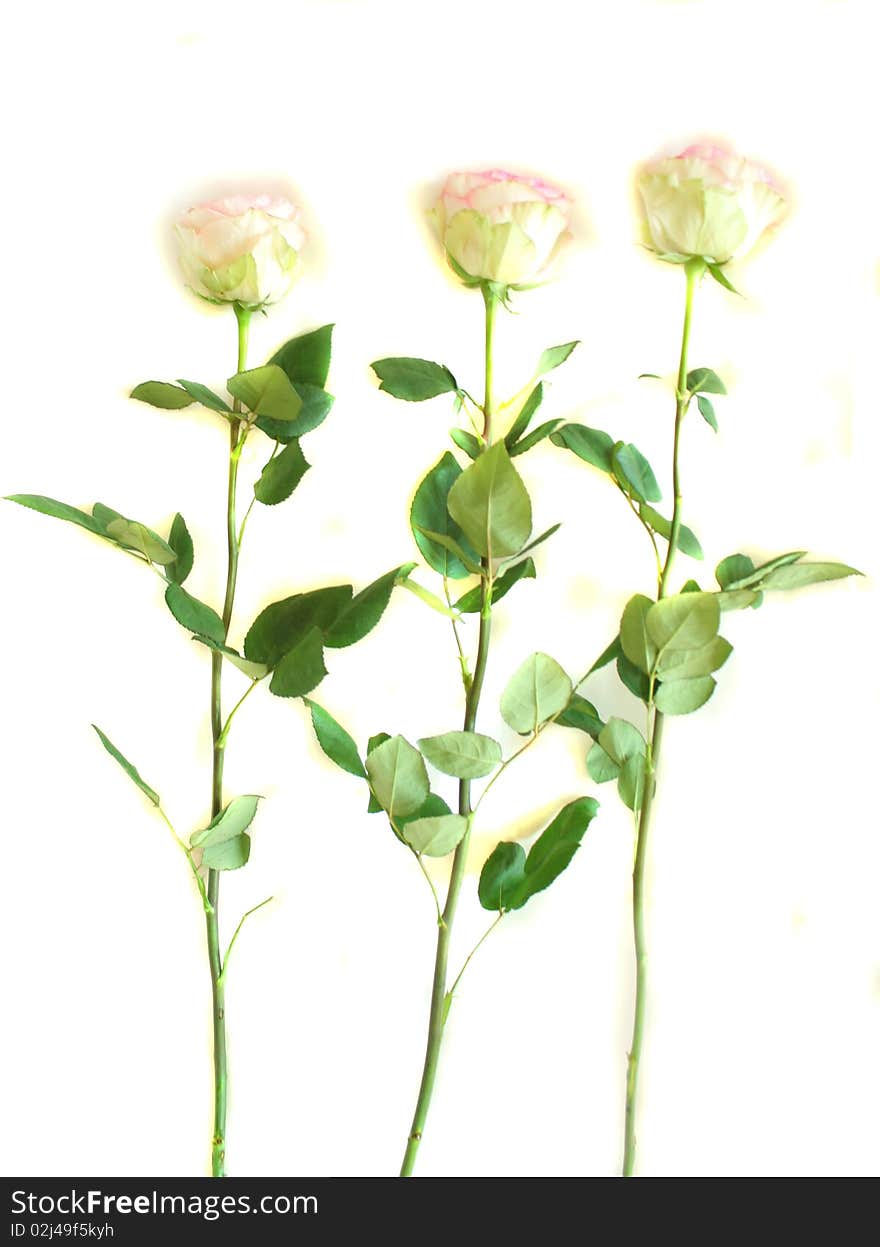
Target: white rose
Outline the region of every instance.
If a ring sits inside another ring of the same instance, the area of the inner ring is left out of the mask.
[[[286,295],[293,281],[297,258],[305,242],[305,234],[299,222],[300,210],[287,200],[263,194],[233,196],[190,208],[175,226],[181,266],[186,282],[196,294],[213,301],[237,303],[252,309],[278,302]]]
[[[636,184],[644,215],[644,242],[662,257],[680,261],[696,256],[718,265],[750,253],[764,233],[779,222],[787,209],[782,194],[767,171],[737,155],[712,145],[693,145],[677,156],[650,161],[639,170]]]
[[[567,236],[571,203],[563,192],[535,178],[528,178],[497,170],[452,173],[447,180],[434,213],[440,237],[453,264],[471,279],[515,287],[539,280],[556,258]]]

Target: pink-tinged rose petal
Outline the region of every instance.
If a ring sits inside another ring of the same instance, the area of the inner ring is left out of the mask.
[[[288,199],[267,194],[237,194],[194,206],[184,213],[175,227],[181,267],[187,284],[200,296],[214,301],[235,302],[254,308],[276,303],[287,294],[294,278],[297,257],[307,239],[300,223],[300,210]]]
[[[434,215],[441,238],[452,261],[473,279],[514,286],[529,284],[541,279],[556,256],[569,223],[571,202],[564,192],[538,178],[520,175],[499,169],[450,173],[442,190]]]
[[[715,143],[694,143],[675,156],[660,157],[645,163],[637,175],[637,188],[643,210],[644,242],[662,256],[681,258],[699,256],[718,265],[747,255],[785,215],[786,205],[780,183],[768,170]]]

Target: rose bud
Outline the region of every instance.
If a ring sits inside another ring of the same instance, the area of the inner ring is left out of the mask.
[[[722,265],[751,251],[766,232],[780,221],[787,209],[782,194],[767,170],[717,146],[696,144],[676,156],[646,162],[637,175],[636,185],[643,213],[644,243],[664,259],[682,263],[697,256],[712,264]]]
[[[190,208],[175,226],[180,263],[187,284],[199,296],[215,303],[236,303],[253,310],[277,302],[287,294],[293,281],[298,255],[305,243],[305,234],[299,223],[300,211],[292,202],[265,194],[232,196]]]
[[[448,177],[433,215],[451,266],[469,285],[486,281],[515,288],[538,282],[555,260],[567,238],[571,202],[563,192],[536,178],[524,177],[497,169],[481,172],[456,172]]]

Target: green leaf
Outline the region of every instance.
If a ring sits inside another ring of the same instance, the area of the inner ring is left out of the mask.
[[[500,842],[484,863],[479,880],[478,895],[481,906],[490,911],[501,911],[512,908],[523,879],[526,859],[526,853],[520,844],[511,842]]]
[[[629,721],[612,716],[599,734],[597,743],[606,754],[618,767],[622,767],[629,758],[645,756],[646,751],[646,743],[640,732]]]
[[[753,561],[749,556],[737,552],[720,561],[715,570],[716,581],[722,589],[726,589],[750,577],[755,568]]]
[[[501,842],[487,860],[481,873],[478,890],[480,905],[489,910],[503,911],[522,908],[531,897],[550,886],[569,865],[580,844],[586,829],[598,811],[598,804],[593,798],[585,797],[574,801],[565,806],[536,840],[527,857],[521,845],[510,842]]]
[[[416,530],[423,536],[455,556],[465,568],[465,574],[483,576],[483,570],[480,563],[465,550],[463,545],[447,534],[426,529]]]
[[[247,634],[244,644],[244,655],[248,660],[272,667],[313,628],[326,632],[352,598],[352,587],[348,585],[327,587],[302,594],[296,594],[267,606],[257,617]]]
[[[366,779],[367,775],[354,740],[344,728],[330,715],[328,711],[313,701],[305,697],[304,702],[310,711],[313,728],[319,745],[327,757],[343,770],[357,777]]]
[[[156,791],[145,782],[134,765],[126,759],[100,728],[93,724],[91,724],[105,749],[122,768],[133,782],[155,807],[160,807],[160,798]]]
[[[617,442],[614,446],[612,453],[612,473],[626,492],[639,502],[652,502],[659,501],[662,495],[650,464],[636,447],[630,443]]]
[[[497,559],[513,556],[520,551],[528,539],[532,523],[531,503],[525,486],[513,465],[503,441],[493,445],[461,474],[450,489],[447,504],[452,519],[458,524],[473,547],[480,555]]]
[[[649,676],[645,673],[624,654],[620,653],[617,657],[616,666],[619,678],[626,688],[635,696],[647,704],[650,698],[651,688]]]
[[[412,569],[412,564],[395,567],[354,596],[341,611],[325,634],[325,644],[332,648],[347,647],[360,641],[377,625],[387,606],[396,582],[405,567]]]
[[[220,654],[235,667],[251,680],[258,680],[263,678],[268,674],[270,669],[266,664],[250,661],[244,658],[234,649],[227,645],[202,635],[194,634],[193,639],[215,652]]]
[[[310,466],[304,456],[297,439],[292,439],[283,450],[268,461],[254,487],[254,493],[257,500],[267,505],[274,505],[289,498]]]
[[[393,820],[397,814],[405,815],[418,809],[427,799],[430,789],[424,761],[420,753],[399,734],[390,738],[367,754],[366,768],[373,792],[382,807]]]
[[[556,661],[544,653],[534,653],[517,670],[507,685],[501,697],[500,710],[505,723],[518,733],[524,735],[535,731],[539,725],[564,710],[570,701],[573,691],[571,681],[566,673]]]
[[[482,450],[482,445],[478,439],[471,433],[461,428],[454,428],[450,430],[450,436],[454,443],[472,460],[477,459]]]
[[[770,571],[795,563],[805,556],[806,551],[791,551],[774,558],[734,580],[729,579],[723,587],[727,589],[741,589],[750,588],[760,585]],[[735,556],[743,559],[748,556]]]
[[[207,827],[196,832],[190,838],[191,848],[202,848],[223,843],[240,835],[249,828],[256,814],[261,796],[250,794],[235,798],[209,823]]]
[[[225,630],[222,619],[213,608],[190,595],[183,587],[176,583],[169,583],[165,593],[165,601],[172,615],[187,631],[210,639],[222,645],[225,641]]]
[[[543,383],[539,382],[530,393],[504,439],[508,451],[512,452],[514,447],[525,432],[529,425],[533,416],[543,401]]]
[[[238,869],[247,862],[250,852],[250,837],[244,832],[253,820],[260,797],[250,795],[234,799],[208,826],[191,837],[191,846],[202,850],[201,866],[218,871]]]
[[[575,692],[571,698],[568,705],[556,720],[557,724],[582,731],[595,740],[605,725],[593,704]]]
[[[592,675],[597,671],[603,668],[616,659],[622,652],[619,635],[618,634],[595,661],[589,670],[588,675]]]
[[[207,408],[226,415],[234,414],[228,404],[219,396],[207,387],[200,383],[182,379],[178,379],[178,383],[194,401]]]
[[[610,435],[600,430],[575,423],[568,423],[551,434],[550,440],[555,445],[572,451],[576,456],[610,475],[614,472],[613,452],[616,443]]]
[[[736,589],[719,592],[715,594],[719,604],[719,608],[722,612],[759,606],[763,596],[761,592],[751,589]]]
[[[698,709],[707,702],[715,690],[716,682],[710,675],[696,678],[664,680],[656,692],[655,702],[658,710],[667,715],[681,715],[690,713]]]
[[[158,408],[169,410],[182,409],[192,404],[193,399],[187,391],[179,386],[170,383],[159,381],[148,381],[138,385],[130,392],[130,397]]]
[[[190,847],[202,849],[201,866],[216,870],[227,870],[238,869],[247,862],[250,852],[250,837],[244,832],[253,820],[260,797],[249,795],[233,799],[212,821],[209,826],[191,836]]]
[[[534,561],[528,557],[509,568],[493,582],[492,601],[493,606],[504,597],[519,580],[526,578],[532,579],[536,578],[536,571]],[[463,595],[455,604],[456,609],[462,613],[475,613],[481,610],[481,586],[477,586]]]
[[[467,829],[468,821],[467,817],[452,813],[435,816],[416,818],[407,822],[403,827],[401,833],[404,840],[417,853],[433,857],[444,857],[454,850],[462,839]]]
[[[598,812],[599,806],[595,798],[583,797],[568,803],[557,815],[533,844],[526,859],[523,882],[516,899],[514,908],[520,908],[534,895],[550,886],[567,867],[574,856],[590,823]]]
[[[864,574],[854,568],[837,562],[817,562],[775,567],[759,581],[763,590],[790,590],[814,584]]]
[[[640,810],[644,793],[645,777],[645,760],[643,756],[635,755],[628,758],[621,766],[617,783],[619,796],[624,805],[635,813]]]
[[[447,803],[436,794],[430,792],[422,805],[414,811],[404,816],[398,815],[393,819],[389,818],[389,824],[393,833],[399,841],[411,847],[406,836],[406,828],[411,824],[419,820],[439,818],[450,815],[451,811]],[[377,802],[371,792],[369,812],[382,812],[382,806]]]
[[[201,866],[214,870],[237,870],[246,864],[250,857],[251,840],[249,834],[242,834],[215,845],[206,846],[202,853]]]
[[[157,533],[138,522],[119,517],[108,523],[105,530],[106,535],[122,547],[135,550],[146,556],[151,562],[163,565],[176,563],[176,552]]]
[[[242,402],[245,407],[257,416],[265,416],[271,419],[285,422],[294,420],[300,412],[302,401],[284,371],[277,365],[269,364],[238,373],[227,381],[227,387],[230,393]]]
[[[126,518],[117,511],[97,501],[92,507],[91,514],[98,524],[103,534],[107,535],[107,526],[115,520]],[[110,541],[114,538],[108,538]]]
[[[717,634],[720,621],[719,603],[715,594],[699,592],[671,596],[653,604],[647,616],[647,632],[658,649],[693,650],[707,644]]]
[[[270,359],[269,363],[281,367],[296,388],[301,384],[322,389],[326,385],[331,357],[333,324],[329,324],[288,340]]]
[[[711,401],[700,393],[697,397],[697,406],[701,415],[708,425],[717,433],[718,431],[718,424],[713,405]]]
[[[732,646],[724,637],[716,636],[705,645],[694,650],[665,650],[661,656],[658,666],[658,672],[664,683],[671,680],[689,680],[696,677],[704,677],[717,670],[726,662],[732,651]]]
[[[557,368],[567,360],[580,343],[579,341],[574,341],[546,349],[541,354],[535,374],[540,377]]]
[[[369,738],[367,749],[367,757],[371,753],[380,745],[391,739],[390,735],[386,733],[379,733]],[[367,809],[367,813],[376,813],[383,812],[382,807],[373,793],[371,788]],[[402,823],[399,815],[396,821],[398,826]],[[409,817],[416,817],[419,812],[413,812]],[[397,836],[397,832],[392,825],[392,828]],[[437,811],[432,810],[428,813],[434,813]]]
[[[686,379],[686,390],[692,394],[703,393],[709,393],[725,395],[727,391],[721,379],[713,370],[706,368],[697,368],[688,373]]]
[[[371,366],[381,382],[379,388],[397,398],[409,401],[424,401],[445,393],[456,393],[458,385],[451,371],[444,365],[424,359],[405,357],[391,357],[375,361]]]
[[[701,587],[697,581],[690,577],[682,586],[680,590],[681,593],[685,593],[702,592]]]
[[[562,424],[562,420],[557,418],[546,422],[542,424],[514,445],[510,452],[511,458],[525,453],[541,441],[548,437]]]
[[[464,779],[475,779],[489,775],[502,761],[502,752],[500,744],[490,737],[471,731],[453,731],[444,734],[421,739],[418,743],[420,750],[429,763],[444,774]]]
[[[608,755],[596,741],[590,749],[587,756],[587,770],[590,777],[594,782],[599,784],[618,779],[620,772],[620,768]]]
[[[398,575],[397,584],[402,588],[410,592],[433,610],[447,618],[458,619],[459,612],[454,607],[450,607],[435,594],[417,582],[411,579],[408,573]]]
[[[302,404],[297,415],[291,420],[273,419],[267,416],[259,416],[255,426],[275,441],[287,443],[308,433],[323,423],[333,406],[335,397],[321,388],[299,381],[293,387]]]
[[[672,524],[647,503],[640,503],[638,509],[641,517],[653,530],[669,542],[672,532]],[[693,531],[686,526],[681,525],[679,530],[676,547],[687,555],[696,559],[703,559],[703,552],[699,542]]]
[[[92,516],[69,505],[44,496],[28,494],[7,495],[5,499],[11,501],[27,508],[49,516],[73,523],[99,536],[105,535],[102,525]]]
[[[448,513],[447,502],[450,489],[462,474],[462,469],[452,454],[447,451],[422,480],[415,493],[410,514],[410,522],[416,544],[429,566],[442,575],[451,579],[462,579],[470,574],[469,568],[455,552],[437,540],[429,537],[426,533],[435,533],[450,538],[461,546],[465,535]],[[472,565],[477,559],[474,554],[468,558]]]
[[[300,697],[312,691],[321,681],[327,673],[323,658],[323,635],[317,627],[313,627],[282,657],[275,667],[269,687],[272,693],[280,697]]]
[[[653,671],[657,656],[657,648],[647,631],[647,616],[654,604],[652,600],[644,595],[638,594],[629,600],[624,610],[621,621],[620,640],[624,655],[642,672],[649,675]]]
[[[539,535],[520,550],[517,555],[512,556],[518,559],[542,544],[559,530],[561,523],[556,523]]]
[[[192,539],[181,513],[176,513],[172,522],[168,542],[175,555],[174,562],[167,564],[165,568],[166,575],[169,580],[179,585],[183,584],[191,572],[194,559],[194,551]]]

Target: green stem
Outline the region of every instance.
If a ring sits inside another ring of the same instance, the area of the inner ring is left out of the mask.
[[[649,717],[653,716],[653,726],[646,753],[642,799],[637,826],[636,849],[632,883],[634,944],[636,972],[633,1030],[627,1066],[623,1176],[631,1177],[635,1169],[637,1098],[646,1004],[648,956],[645,917],[645,878],[648,840],[660,757],[664,717],[654,706],[652,681],[648,704]],[[694,292],[705,270],[703,260],[691,260],[685,265],[686,287],[685,308],[677,384],[672,466],[674,500],[670,535],[666,557],[659,575],[658,600],[665,597],[681,526],[681,491],[679,465],[680,432],[690,399],[687,389],[687,365]]]
[[[438,1066],[448,1008],[447,985],[450,944],[455,916],[465,871],[471,832],[471,781],[462,779],[459,784],[459,813],[468,818],[468,828],[455,851],[445,905],[438,930],[425,1061],[415,1110],[400,1173],[401,1177],[411,1177],[428,1115]],[[481,603],[478,645],[473,675],[466,693],[464,731],[474,731],[487,667],[491,635],[491,566],[488,558],[482,560]],[[485,354],[484,443],[489,445],[492,417],[492,367],[494,323],[497,295],[484,286],[485,314]]]
[[[212,992],[214,1091],[214,1118],[212,1138],[212,1177],[225,1177],[225,1147],[228,1079],[225,1013],[225,992],[219,930],[219,871],[209,869],[207,887],[210,911],[206,913],[207,946]],[[228,634],[233,608],[237,577],[239,548],[236,529],[236,488],[241,445],[239,437],[241,422],[234,418],[230,423],[230,440],[227,485],[226,527],[227,537],[227,572],[223,611],[224,635]],[[222,655],[213,652],[211,670],[211,725],[213,746],[212,755],[211,813],[214,818],[223,809],[223,774],[225,742],[222,708]],[[246,365],[250,311],[234,304],[238,328],[237,371],[242,372]],[[233,409],[241,411],[237,399]]]

